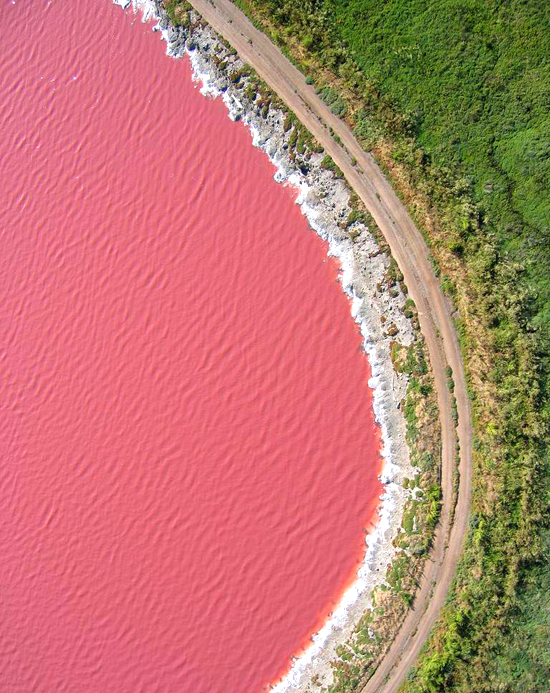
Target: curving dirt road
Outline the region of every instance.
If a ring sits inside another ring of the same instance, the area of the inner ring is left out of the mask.
[[[442,474],[443,506],[432,552],[427,562],[423,578],[416,594],[414,604],[392,644],[373,676],[364,687],[363,693],[393,693],[398,689],[425,642],[444,602],[454,575],[466,531],[470,504],[472,431],[464,371],[457,338],[447,304],[428,258],[428,251],[422,236],[371,155],[362,150],[351,131],[316,94],[314,88],[306,84],[304,77],[266,36],[255,28],[240,10],[228,0],[190,0],[193,6],[215,30],[227,40],[295,114],[331,156],[344,174],[349,184],[362,200],[382,232],[403,275],[411,297],[415,301],[434,373],[442,430]],[[453,526],[449,526],[457,432],[460,445],[460,485]],[[459,423],[456,431],[452,418],[452,407],[447,385],[446,369],[447,363],[453,368]],[[347,151],[335,142],[329,132],[329,126],[339,136]],[[357,165],[352,165],[350,157],[355,157]]]

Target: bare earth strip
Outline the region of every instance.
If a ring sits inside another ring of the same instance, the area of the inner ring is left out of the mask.
[[[228,0],[191,0],[191,4],[218,33],[226,39],[297,116],[339,166],[351,187],[363,201],[384,236],[403,275],[410,295],[416,303],[434,374],[439,406],[442,431],[442,474],[443,508],[432,551],[415,597],[414,605],[373,677],[365,685],[362,693],[392,693],[397,690],[420,652],[444,603],[455,573],[467,526],[471,487],[471,457],[472,435],[468,396],[458,341],[447,304],[428,258],[428,251],[422,236],[371,155],[362,150],[351,131],[316,94],[314,88],[306,84],[305,78],[264,34],[257,30],[241,11]],[[454,522],[450,527],[456,440],[446,373],[447,363],[452,367],[459,418],[458,435],[460,446],[460,482]],[[329,132],[329,126],[338,135],[347,151],[335,142]],[[352,165],[351,157],[355,157],[358,166]]]

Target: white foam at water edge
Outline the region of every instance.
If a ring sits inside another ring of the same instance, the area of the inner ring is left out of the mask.
[[[373,407],[376,420],[380,427],[382,440],[381,453],[384,463],[380,478],[386,485],[385,492],[380,496],[379,519],[374,529],[366,538],[366,550],[362,565],[358,572],[356,581],[348,588],[331,617],[318,632],[313,635],[311,644],[302,655],[296,659],[287,675],[272,689],[273,693],[283,693],[300,684],[306,670],[323,651],[332,633],[348,622],[349,611],[362,593],[374,587],[372,571],[378,549],[385,543],[387,532],[395,526],[395,512],[398,508],[403,488],[392,481],[398,468],[392,461],[392,439],[388,429],[385,410],[388,403],[384,395],[385,372],[384,365],[371,338],[373,330],[369,327],[368,314],[361,310],[364,299],[355,294],[353,288],[354,265],[351,241],[337,239],[318,222],[319,213],[305,202],[311,188],[300,173],[287,174],[284,163],[272,156],[260,142],[260,134],[245,114],[242,121],[250,128],[254,145],[264,150],[277,169],[275,178],[278,182],[291,185],[298,191],[296,202],[313,230],[329,244],[328,254],[337,258],[341,267],[340,280],[344,291],[351,299],[351,313],[360,328],[363,339],[363,345],[368,356],[372,374],[369,385],[373,391]],[[196,76],[204,81],[203,93],[216,95],[220,93],[212,83],[212,77],[200,67],[196,55],[191,54],[191,60]],[[224,93],[222,98],[230,110],[230,116],[234,117],[233,109],[239,113],[241,106],[237,100]],[[389,562],[389,556],[383,574]]]
[[[377,343],[373,338],[375,332],[374,323],[381,318],[366,309],[364,298],[356,294],[354,276],[355,272],[351,239],[337,238],[330,230],[322,225],[319,212],[306,203],[311,187],[301,173],[287,172],[287,163],[269,151],[269,142],[265,142],[249,115],[245,113],[242,120],[250,129],[254,146],[262,148],[277,168],[275,178],[278,182],[292,186],[299,192],[296,201],[313,230],[329,244],[329,255],[336,257],[341,265],[340,280],[344,291],[351,298],[351,315],[360,327],[364,348],[368,356],[372,374],[369,385],[373,391],[373,406],[375,418],[381,429],[383,467],[380,478],[385,485],[385,492],[380,496],[379,519],[374,529],[366,538],[366,549],[364,559],[356,580],[344,594],[332,616],[312,638],[312,643],[294,662],[290,672],[272,689],[274,693],[284,693],[300,684],[310,666],[323,651],[331,635],[349,621],[349,612],[360,596],[384,581],[385,573],[393,552],[392,540],[401,524],[399,509],[402,504],[404,488],[393,481],[399,468],[394,462],[392,436],[388,424],[390,407],[395,406],[387,392],[389,387],[387,358],[379,351]],[[242,105],[236,97],[220,91],[216,85],[214,77],[196,51],[189,51],[194,80],[202,84],[200,93],[213,97],[221,95],[232,119],[242,114]],[[141,11],[144,22],[154,18],[159,19],[153,0],[112,0],[125,9],[132,3],[134,12]],[[181,47],[175,52],[171,50],[168,30],[161,30],[162,36],[167,43],[167,54],[176,58],[183,53]]]
[[[131,4],[135,14],[139,9],[142,13],[142,21],[146,22],[153,18],[157,18],[156,9],[152,0],[112,0],[113,4],[120,6],[125,11]]]
[[[341,266],[341,281],[343,289],[351,299],[352,315],[360,327],[371,368],[372,374],[369,384],[373,391],[373,406],[376,419],[381,429],[382,445],[381,454],[384,460],[384,465],[381,475],[382,481],[393,478],[396,466],[392,463],[391,440],[386,422],[383,392],[380,387],[383,376],[383,366],[379,359],[375,346],[369,338],[370,331],[366,319],[362,318],[361,307],[364,299],[353,293],[353,279],[354,269],[351,249],[346,241],[340,242],[324,230],[317,222],[318,213],[306,204],[306,200],[309,187],[298,174],[292,174],[286,181],[298,189],[299,193],[296,201],[300,206],[310,225],[321,237],[329,243],[329,254],[338,258]],[[283,693],[299,684],[308,667],[322,652],[334,630],[348,622],[349,609],[366,590],[372,589],[372,569],[377,548],[384,542],[386,533],[393,526],[394,514],[399,504],[395,494],[400,495],[401,489],[397,484],[389,483],[386,487],[386,492],[380,497],[379,520],[374,530],[366,538],[366,550],[362,565],[358,572],[357,579],[344,594],[338,606],[331,617],[318,633],[314,634],[312,644],[294,663],[290,671],[279,684],[273,688],[273,693]]]

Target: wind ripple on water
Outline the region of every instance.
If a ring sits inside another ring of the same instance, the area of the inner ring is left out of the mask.
[[[261,152],[251,147],[245,128],[228,120],[224,105],[204,99],[191,81],[188,64],[167,60],[157,36],[107,2],[53,3],[6,5],[0,74],[2,145],[0,203],[0,352],[2,412],[0,498],[2,508],[0,586],[4,600],[0,630],[2,691],[253,693],[281,673],[323,620],[352,576],[363,551],[363,531],[378,504],[378,434],[373,420],[368,367],[346,299],[336,283],[336,270],[293,202],[293,192],[273,183],[273,168]]]

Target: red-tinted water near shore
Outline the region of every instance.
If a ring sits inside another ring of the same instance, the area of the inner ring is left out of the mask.
[[[368,365],[332,262],[293,202],[295,192],[272,181],[274,170],[242,124],[230,122],[223,102],[206,100],[192,82],[189,62],[169,59],[157,34],[106,0],[14,2],[2,6],[0,197],[0,343],[2,423],[0,442],[0,675],[2,692],[254,693],[281,674],[319,626],[363,558],[364,534],[380,495],[377,429],[373,420]]]

